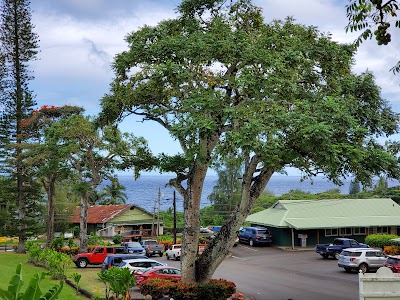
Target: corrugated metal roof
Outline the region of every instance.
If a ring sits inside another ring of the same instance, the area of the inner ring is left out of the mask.
[[[96,205],[88,207],[88,217],[87,224],[99,224],[106,223],[110,220],[114,218],[124,212],[130,209],[134,205],[128,204],[122,204],[118,205]],[[80,223],[80,206],[77,206],[74,214],[70,221],[72,223]]]
[[[400,206],[391,199],[383,198],[375,199],[342,199],[320,200],[281,200],[274,204],[273,207],[248,216],[246,220],[253,223],[275,227],[292,227],[296,229],[329,228],[362,227],[391,226],[400,226]]]

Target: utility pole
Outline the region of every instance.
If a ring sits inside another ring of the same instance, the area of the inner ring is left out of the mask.
[[[155,198],[154,202],[153,217],[151,231],[151,236],[153,236],[154,232],[155,217],[156,205],[156,200]]]
[[[174,189],[173,196],[173,227],[174,225],[173,230],[173,243],[176,244],[176,192]]]
[[[159,222],[160,214],[160,207],[161,191],[159,187],[158,196],[158,208],[157,223],[157,231],[156,235],[159,236],[159,235],[160,231],[159,233],[160,221]]]

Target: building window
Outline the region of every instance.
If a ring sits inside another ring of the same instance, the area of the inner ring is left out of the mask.
[[[354,235],[366,235],[366,228],[364,227],[357,227],[359,228],[355,228],[353,229]]]
[[[376,233],[379,234],[388,234],[389,232],[389,228],[387,227],[377,227],[376,229]]]
[[[334,228],[330,229],[325,229],[325,236],[338,236],[338,230],[337,228]]]
[[[343,236],[348,236],[352,235],[352,228],[341,228],[340,231],[340,235]]]

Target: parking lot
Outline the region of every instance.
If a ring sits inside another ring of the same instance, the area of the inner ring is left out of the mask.
[[[337,266],[337,261],[332,259],[323,259],[314,250],[298,251],[288,251],[270,247],[252,247],[242,244],[232,249],[232,255],[226,259],[218,268],[214,274],[214,278],[223,278],[235,282],[239,291],[258,300],[286,300],[290,299],[297,300],[353,300],[358,299],[358,273],[347,273]],[[179,261],[167,261],[165,257],[155,259],[170,265],[180,267]]]

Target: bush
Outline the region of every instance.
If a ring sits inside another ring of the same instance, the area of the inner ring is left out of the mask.
[[[117,235],[113,236],[112,240],[114,244],[121,244],[122,240],[122,236],[120,235]]]
[[[383,248],[382,249],[386,246],[389,246],[393,244],[388,240],[395,238],[399,238],[398,237],[397,235],[385,234],[371,234],[366,237],[365,242],[367,244],[371,247],[379,248]]]
[[[385,254],[392,255],[399,255],[400,253],[400,247],[395,245],[391,245],[393,246],[385,246],[383,251]]]
[[[140,291],[142,295],[150,295],[154,299],[160,299],[162,296],[162,291],[166,289],[169,290],[171,297],[177,300],[200,300],[204,299],[211,300],[226,300],[236,292],[236,287],[234,283],[226,280],[220,279],[217,280],[213,279],[207,283],[184,283],[176,279],[163,279],[156,278],[152,279],[149,279],[143,282],[140,286]]]

